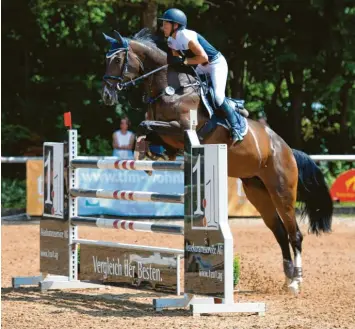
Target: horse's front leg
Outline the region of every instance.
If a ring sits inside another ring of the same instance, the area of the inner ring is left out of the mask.
[[[174,161],[180,149],[182,151],[184,146],[183,141],[183,132],[182,132],[179,124],[175,122],[149,121],[143,121],[139,126],[137,132],[137,140],[135,150],[135,160],[150,159],[156,161]]]

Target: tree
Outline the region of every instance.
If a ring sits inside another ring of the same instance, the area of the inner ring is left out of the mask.
[[[120,95],[120,104],[116,107],[107,107],[102,104],[100,94],[105,65],[105,52],[108,46],[101,32],[111,34],[115,28],[124,36],[130,36],[143,27],[151,28],[158,45],[164,49],[166,43],[156,19],[169,7],[176,6],[186,12],[189,20],[188,27],[197,31],[203,35],[224,54],[229,64],[230,74],[226,94],[245,99],[253,118],[262,110],[267,113],[269,125],[293,147],[301,148],[308,152],[352,152],[355,138],[355,45],[355,9],[351,0],[313,0],[291,1],[261,0],[198,0],[127,0],[105,1],[91,0],[69,2],[36,0],[29,3],[22,0],[15,0],[2,3],[4,15],[2,34],[4,52],[2,122],[3,133],[2,138],[3,154],[23,154],[30,146],[37,145],[40,150],[44,140],[60,140],[65,133],[62,123],[62,115],[65,111],[72,110],[73,122],[80,128],[82,150],[86,151],[91,147],[88,141],[110,140],[112,131],[116,129],[120,114],[128,114],[135,127],[144,118],[145,106],[141,99],[141,91],[134,88]]]

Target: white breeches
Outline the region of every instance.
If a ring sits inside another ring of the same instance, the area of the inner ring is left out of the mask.
[[[225,91],[228,74],[228,65],[226,59],[221,53],[218,58],[212,62],[204,66],[199,64],[196,69],[198,74],[205,74],[210,75],[217,105],[219,106],[223,103],[225,96]]]

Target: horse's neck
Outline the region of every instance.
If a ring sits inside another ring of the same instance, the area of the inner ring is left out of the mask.
[[[171,111],[172,102],[165,103],[164,98],[160,98],[152,105],[153,112],[157,114],[153,116],[155,120],[176,120],[180,121],[180,115],[187,105],[194,97],[199,97],[195,88],[188,88],[187,86],[195,83],[196,79],[193,75],[186,73],[177,73],[176,71],[172,70],[163,69],[144,80],[145,90],[149,95],[150,98],[156,98],[168,85],[179,91],[178,95],[174,96],[177,111]],[[144,72],[145,74],[155,69],[163,66],[167,64],[167,57],[165,53],[158,48],[146,45],[136,41],[131,43],[132,49],[142,62],[144,67]]]
[[[163,66],[167,64],[167,57],[165,53],[157,47],[153,47],[137,41],[132,41],[131,45],[133,50],[143,63],[144,69],[144,74]],[[167,80],[167,70],[163,68],[163,70],[156,73],[144,80],[145,86],[150,92],[153,96],[158,94],[168,85]]]
[[[167,73],[167,69],[163,69],[145,80],[145,84],[146,90],[149,90],[153,97],[154,96],[158,95],[163,89],[169,85],[177,89],[182,86],[190,84],[195,82],[197,80],[192,75],[184,73],[168,72]],[[167,64],[167,57],[165,52],[154,46],[154,47],[140,42],[132,40],[131,45],[133,50],[142,62],[145,70],[144,72],[145,74],[153,70],[163,66]]]

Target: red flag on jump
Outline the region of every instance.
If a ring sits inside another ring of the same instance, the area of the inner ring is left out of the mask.
[[[71,116],[71,112],[65,112],[64,115],[64,123],[65,127],[70,127],[68,128],[72,129],[72,123]]]

